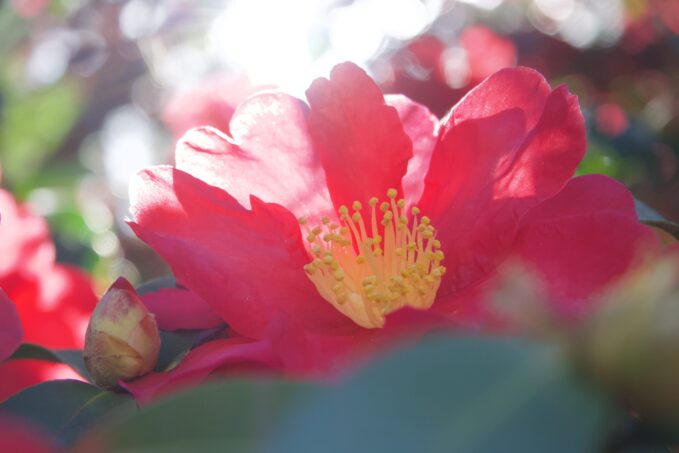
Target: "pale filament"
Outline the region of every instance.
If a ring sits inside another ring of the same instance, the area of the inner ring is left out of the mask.
[[[386,315],[405,306],[427,310],[433,303],[445,268],[441,264],[444,257],[434,228],[426,216],[419,217],[420,212],[417,207],[411,208],[408,217],[403,199],[396,201],[397,189],[388,189],[387,194],[388,200],[378,205],[378,199],[374,197],[369,200],[370,219],[367,225],[364,220],[362,203],[355,201],[352,205],[352,214],[346,206],[339,207],[340,226],[323,217],[321,224],[309,229],[307,237],[313,261],[303,267],[323,298],[359,325],[366,328],[384,327]],[[306,225],[306,219],[302,218],[299,223]]]

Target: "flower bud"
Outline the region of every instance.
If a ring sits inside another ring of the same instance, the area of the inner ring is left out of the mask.
[[[117,386],[119,380],[129,380],[149,373],[157,362],[160,346],[160,338],[155,318],[146,308],[131,285],[123,278],[119,278],[104,295],[96,307],[90,319],[85,339],[84,360],[94,382],[103,388],[112,388]]]
[[[629,274],[607,295],[600,309],[581,330],[576,352],[587,372],[607,388],[612,390],[634,410],[649,418],[662,419],[679,414],[679,253],[658,259]]]

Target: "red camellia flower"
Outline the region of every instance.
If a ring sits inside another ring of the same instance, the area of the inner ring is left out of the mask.
[[[173,371],[153,374],[125,386],[142,402],[169,388],[243,365],[279,369],[288,374],[307,376],[331,376],[365,354],[398,338],[450,324],[484,329],[489,324],[482,295],[494,285],[497,267],[509,257],[519,257],[542,277],[558,312],[566,319],[578,319],[590,310],[590,296],[628,268],[643,241],[653,241],[653,235],[637,221],[631,195],[621,184],[602,176],[571,177],[585,150],[585,131],[577,100],[563,86],[553,90],[539,73],[526,68],[502,69],[477,86],[440,121],[424,107],[400,95],[385,98],[373,81],[359,68],[347,62],[334,68],[329,79],[316,79],[307,92],[308,104],[281,93],[262,93],[241,103],[230,122],[230,137],[210,128],[193,129],[181,139],[176,150],[176,166],[152,167],[140,173],[131,185],[132,229],[168,261],[183,289],[164,290],[168,305],[151,295],[161,329],[166,322],[173,328],[211,326],[221,317],[233,335],[198,346]],[[183,302],[196,308],[195,319],[186,308],[172,315]]]
[[[0,287],[14,304],[23,328],[25,342],[35,343],[51,348],[82,348],[88,318],[97,300],[88,277],[78,270],[69,266],[55,264],[55,249],[50,239],[48,227],[43,219],[31,213],[27,207],[16,203],[9,192],[0,190],[0,257]],[[30,360],[13,360],[0,364],[0,401],[24,388],[55,377],[76,377],[66,365]],[[4,325],[6,317],[1,316],[0,323]]]

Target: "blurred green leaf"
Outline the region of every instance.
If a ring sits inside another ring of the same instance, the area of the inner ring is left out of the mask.
[[[6,102],[2,121],[0,125],[0,159],[3,163],[3,175],[11,182],[20,181],[38,173],[44,160],[57,148],[74,123],[80,111],[80,95],[76,82],[65,79],[58,83],[38,90],[23,92],[7,92]]]
[[[27,343],[23,343],[8,360],[26,359],[39,360],[57,363],[62,363],[68,365],[85,379],[90,380],[89,373],[86,368],[81,350],[51,350],[35,344]]]
[[[181,358],[193,348],[214,337],[224,330],[225,326],[202,331],[189,330],[171,331],[160,331],[161,343],[161,348],[156,366],[154,371],[164,371],[173,368],[181,359]]]
[[[586,153],[579,165],[577,171],[577,175],[594,174],[604,174],[619,179],[621,175],[620,157],[603,148],[590,143]]]
[[[188,451],[211,452],[243,452],[252,451],[261,433],[269,431],[291,399],[301,391],[303,384],[253,380],[255,381],[225,381],[208,384],[173,396],[141,409],[135,416],[114,423],[110,422],[91,435],[99,445],[104,446],[103,450],[113,452],[184,452]]]
[[[127,395],[108,392],[86,383],[74,380],[56,380],[42,383],[29,388],[10,398],[0,405],[0,413],[4,412],[27,419],[32,423],[50,433],[63,445],[68,445],[72,443],[95,423],[114,410],[119,413],[133,414],[136,410],[136,405],[131,397]]]
[[[603,443],[609,418],[613,413],[603,398],[584,387],[571,373],[559,351],[552,348],[517,340],[510,341],[488,338],[458,338],[433,341],[400,353],[375,364],[336,388],[316,390],[295,412],[285,418],[268,451],[287,452],[412,452],[416,451],[431,452],[581,452],[596,451]]]
[[[469,452],[523,451],[578,452],[597,451],[604,443],[611,420],[618,415],[601,396],[584,387],[572,373],[561,354],[553,348],[514,340],[460,338],[431,341],[376,362],[355,376],[335,386],[279,382],[222,381],[189,390],[148,406],[132,417],[101,426],[89,436],[107,451],[164,452],[196,451],[207,452],[237,451],[316,452],[414,452]]]
[[[664,218],[664,217],[652,208],[643,202],[635,198],[635,206],[638,218],[642,222],[666,231],[679,239],[679,224]]]

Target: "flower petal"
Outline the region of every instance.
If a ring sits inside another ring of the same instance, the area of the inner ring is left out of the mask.
[[[337,208],[341,205],[350,206],[354,200],[365,202],[374,196],[383,197],[388,188],[395,188],[402,194],[401,179],[405,175],[409,159],[412,155],[412,144],[401,123],[396,109],[387,105],[380,90],[364,71],[351,62],[334,66],[329,79],[320,78],[314,81],[306,93],[311,109],[309,120],[311,134],[321,158],[333,202]]]
[[[423,212],[432,217],[446,256],[444,263],[448,270],[440,289],[443,295],[464,287],[486,276],[507,253],[523,215],[540,202],[558,193],[572,175],[585,150],[585,135],[583,119],[576,98],[562,86],[551,92],[544,78],[536,72],[525,68],[502,70],[477,87],[455,107],[441,132],[440,140],[433,154],[420,206]]]
[[[237,106],[260,87],[254,87],[246,75],[240,74],[234,75],[220,74],[201,81],[200,85],[183,90],[176,91],[164,107],[162,113],[162,119],[172,132],[175,137],[180,137],[191,128],[206,125],[211,126],[226,133],[230,131],[229,124]]]
[[[177,144],[175,159],[177,168],[226,191],[246,207],[250,207],[249,196],[253,195],[265,201],[278,203],[289,209],[297,216],[322,216],[333,212],[322,167],[307,132],[307,107],[300,101],[282,93],[270,92],[251,97],[239,106],[231,121],[230,128],[233,139],[212,128],[202,127],[189,131]]]
[[[28,424],[25,420],[13,417],[7,414],[2,414],[0,417],[0,451],[7,452],[36,453],[56,453],[61,450],[57,449],[56,442],[38,428]]]
[[[159,328],[168,331],[184,329],[209,329],[222,325],[224,321],[217,315],[209,305],[194,292],[178,288],[164,288],[141,296],[144,303],[150,312],[154,314]]]
[[[271,369],[276,368],[278,363],[272,352],[270,343],[266,341],[255,341],[239,337],[211,341],[200,346],[188,353],[177,367],[167,372],[159,373],[152,373],[140,379],[130,382],[120,382],[120,385],[129,391],[139,403],[146,404],[163,394],[187,386],[201,382],[213,372],[226,367],[242,369],[244,367]]]
[[[267,325],[281,313],[289,313],[306,326],[322,329],[346,319],[321,298],[303,270],[308,258],[302,242],[298,223],[291,213],[278,205],[264,203],[255,197],[251,199],[252,210],[244,209],[236,200],[220,189],[210,186],[188,174],[169,167],[155,167],[142,172],[132,181],[130,189],[133,220],[130,225],[139,237],[150,245],[167,260],[182,285],[197,293],[236,331],[251,338],[260,338]]]
[[[39,273],[46,267],[52,266],[55,256],[55,250],[50,240],[47,223],[41,218],[32,214],[26,206],[17,204],[12,195],[4,190],[0,190],[0,257],[0,279],[10,273],[25,269]]]
[[[8,358],[20,346],[23,336],[23,331],[20,319],[15,306],[0,288],[0,362]]]
[[[576,178],[569,182],[562,192],[533,209],[523,220],[512,252],[533,268],[536,273],[543,278],[557,311],[565,316],[577,316],[590,310],[590,303],[594,295],[626,271],[644,249],[658,244],[652,230],[638,222],[631,193],[621,184],[604,176],[593,175]]]
[[[412,141],[413,155],[408,164],[407,171],[402,180],[404,198],[410,202],[417,202],[421,197],[424,187],[424,179],[429,168],[432,153],[437,140],[438,119],[431,113],[427,107],[401,95],[388,95],[384,97],[388,104],[396,108],[405,131]]]

